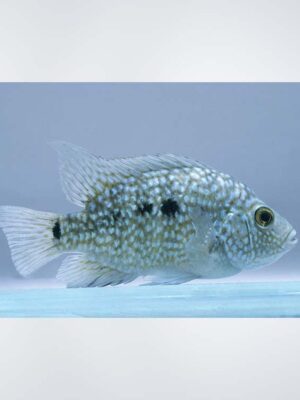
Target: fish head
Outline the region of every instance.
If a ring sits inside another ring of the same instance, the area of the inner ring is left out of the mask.
[[[254,199],[250,208],[247,209],[241,205],[230,210],[225,219],[222,229],[222,239],[224,246],[225,253],[231,264],[240,269],[250,269],[268,265],[278,260],[284,254],[293,248],[297,244],[296,232],[289,222],[273,209],[266,205],[258,199]]]

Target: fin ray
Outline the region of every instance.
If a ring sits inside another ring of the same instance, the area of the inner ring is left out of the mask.
[[[21,275],[26,276],[33,272],[60,255],[60,253],[57,249],[56,243],[53,238],[52,229],[54,222],[59,216],[53,213],[35,211],[26,208],[9,206],[0,206],[0,228],[2,228],[7,238],[11,253],[12,258],[17,270]]]
[[[57,274],[57,278],[67,284],[67,287],[71,288],[82,287],[94,287],[99,286],[101,287],[109,285],[117,285],[121,283],[126,283],[135,279],[137,275],[123,273],[102,265],[97,261],[88,259],[87,255],[83,253],[75,253],[75,254],[68,256],[63,262]]]
[[[195,279],[200,278],[195,275],[191,273],[185,272],[179,272],[173,271],[173,272],[163,274],[163,273],[158,274],[149,278],[151,280],[145,283],[141,285],[143,286],[166,285],[176,285],[188,282]]]
[[[98,174],[100,175],[100,168],[101,160],[89,153],[83,148],[63,142],[58,141],[52,143],[52,145],[58,153],[60,165],[59,168],[62,187],[67,199],[71,202],[79,206],[83,207],[85,202],[89,196],[92,196],[94,192]]]
[[[172,154],[154,155],[138,157],[107,160],[89,153],[89,152],[82,148],[65,142],[58,141],[51,143],[59,154],[60,168],[60,176],[63,189],[69,201],[83,208],[88,199],[94,196],[96,191],[103,192],[105,185],[123,181],[130,176],[138,177],[147,172],[166,169],[204,166],[198,162],[184,157],[176,156]]]

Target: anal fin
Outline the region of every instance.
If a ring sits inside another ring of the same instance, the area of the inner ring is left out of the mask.
[[[103,267],[101,271],[101,275],[94,281],[90,284],[89,283],[89,287],[94,287],[115,286],[124,283],[128,283],[136,279],[137,275],[135,274],[124,273],[110,268],[108,267]]]
[[[90,287],[101,287],[110,285],[114,286],[123,283],[127,283],[134,280],[137,276],[133,274],[124,273],[103,265],[97,261],[91,260],[83,253],[77,253],[67,257],[63,262],[57,274],[57,278],[67,284],[67,288]]]

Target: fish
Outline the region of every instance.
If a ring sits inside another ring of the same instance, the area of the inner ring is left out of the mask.
[[[146,279],[147,284],[179,284],[196,279],[213,279],[231,276],[245,270],[254,269],[273,263],[297,244],[296,231],[287,220],[257,197],[249,187],[230,176],[189,158],[172,154],[152,155],[108,160],[97,156],[78,146],[57,140],[53,145],[58,154],[60,177],[63,190],[68,200],[80,207],[80,211],[63,215],[11,206],[0,206],[0,225],[8,241],[13,262],[18,272],[25,277],[64,253],[65,257],[57,273],[57,278],[71,288],[112,286],[128,283],[140,278]]]

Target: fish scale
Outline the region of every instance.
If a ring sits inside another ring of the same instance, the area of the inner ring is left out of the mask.
[[[186,244],[196,232],[188,210],[200,203],[207,212],[215,211],[217,207],[217,202],[224,202],[226,198],[225,182],[230,182],[230,177],[223,174],[221,183],[218,188],[215,182],[217,173],[207,168],[192,167],[179,169],[174,169],[171,174],[167,170],[146,172],[138,179],[134,177],[128,177],[123,183],[109,184],[102,193],[96,192],[93,199],[89,201],[84,212],[76,216],[72,225],[77,226],[74,231],[70,230],[66,235],[67,241],[63,243],[62,250],[67,251],[77,250],[88,251],[97,258],[101,257],[109,265],[127,272],[134,271],[138,272],[159,267],[163,268],[172,264],[183,265],[188,263],[188,255],[185,248]],[[162,215],[162,204],[164,199],[177,199],[179,212],[172,215]],[[90,228],[86,229],[86,225],[82,219],[85,214],[94,222],[94,240],[90,235]],[[139,207],[144,204],[152,205],[151,215],[139,215]],[[124,217],[117,219],[113,217],[119,212]],[[214,195],[217,189],[220,193],[219,197]],[[62,220],[60,224],[64,227],[66,221]],[[214,185],[213,191],[209,189]]]
[[[274,262],[297,243],[295,231],[287,221],[258,198],[250,188],[227,175],[190,159],[170,154],[123,159],[105,160],[89,153],[84,149],[60,141],[54,146],[59,153],[61,183],[68,199],[83,209],[77,213],[61,215],[8,206],[0,207],[0,225],[7,237],[11,249],[12,257],[18,271],[25,276],[62,254],[69,254],[60,267],[57,277],[65,282],[70,287],[103,286],[130,282],[140,276],[151,276],[150,284],[178,284],[197,278],[218,278],[235,274],[245,269],[254,268]]]
[[[177,170],[173,176],[167,176],[167,171],[146,174],[139,180],[129,178],[124,184],[112,186],[109,191],[103,194],[101,202],[97,201],[100,195],[96,194],[93,200],[89,201],[84,211],[71,217],[61,218],[62,237],[66,239],[60,244],[62,250],[66,251],[77,250],[88,250],[92,255],[99,245],[99,252],[95,252],[97,257],[101,256],[114,266],[126,264],[122,267],[128,271],[148,268],[152,266],[163,266],[172,263],[186,260],[184,245],[195,232],[195,230],[187,210],[196,203],[196,198],[190,190],[191,182],[197,178],[195,174],[186,180],[186,186],[180,185],[181,191],[172,191],[172,181],[183,181],[178,175],[185,176],[188,172],[186,168],[184,171]],[[179,203],[180,215],[167,216],[162,214],[161,207],[163,199],[168,199],[171,195],[174,199],[183,194],[187,195]],[[139,208],[141,204],[149,204],[153,206],[151,212],[140,215]],[[114,218],[116,211],[122,215],[118,218]],[[89,225],[91,221],[93,225],[92,231]],[[147,196],[147,188],[151,190]],[[95,233],[92,239],[91,231]],[[79,232],[84,235],[81,238]],[[75,226],[74,231],[71,226]],[[109,236],[110,240],[106,240]]]

